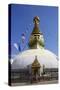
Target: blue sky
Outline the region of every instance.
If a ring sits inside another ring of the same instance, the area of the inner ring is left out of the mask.
[[[40,20],[40,22],[39,27],[41,32],[43,33],[45,42],[45,48],[51,51],[57,55],[58,55],[58,7],[44,6],[27,5],[13,4],[12,3],[11,10],[11,43],[12,55],[18,54],[20,52],[14,47],[14,43],[19,43],[21,47],[22,51],[23,49],[24,45],[26,50],[28,46],[28,41],[31,33],[33,29],[34,24],[33,23],[33,19],[35,16],[39,16]],[[23,33],[26,32],[25,35],[25,43],[22,43],[21,37],[22,33]]]

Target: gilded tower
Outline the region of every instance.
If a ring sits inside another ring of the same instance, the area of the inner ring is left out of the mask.
[[[30,37],[29,43],[28,44],[30,49],[32,49],[43,48],[44,46],[44,40],[43,35],[40,31],[39,28],[39,24],[40,20],[38,16],[36,16],[36,18],[35,16],[33,20],[34,26],[34,27]]]

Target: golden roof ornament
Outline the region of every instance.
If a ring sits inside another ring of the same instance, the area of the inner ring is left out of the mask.
[[[35,67],[41,67],[40,63],[38,61],[37,56],[35,56],[35,59],[33,63],[32,64],[32,68]]]
[[[37,25],[39,24],[40,20],[38,16],[35,16],[33,20],[34,24]]]

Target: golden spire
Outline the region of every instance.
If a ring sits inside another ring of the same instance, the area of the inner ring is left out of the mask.
[[[34,26],[32,33],[33,34],[40,34],[39,27],[38,27],[40,20],[38,16],[35,16],[33,20]]]
[[[30,49],[32,49],[43,48],[44,46],[44,40],[43,35],[39,30],[39,25],[38,27],[40,20],[38,16],[35,16],[33,20],[34,24],[34,27],[30,37],[29,43],[28,44]]]

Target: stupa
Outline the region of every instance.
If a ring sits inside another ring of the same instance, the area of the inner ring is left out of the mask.
[[[28,42],[29,49],[19,53],[14,59],[12,64],[11,67],[14,72],[14,69],[16,73],[17,70],[24,70],[23,74],[27,68],[30,73],[31,74],[29,75],[33,75],[31,73],[35,73],[36,74],[34,75],[39,74],[39,76],[42,76],[42,72],[43,73],[47,74],[45,75],[51,74],[51,69],[53,71],[53,75],[52,76],[56,75],[55,76],[57,77],[58,63],[57,56],[53,53],[50,51],[46,49],[45,49],[44,45],[45,47],[43,34],[39,29],[39,24],[40,20],[38,16],[35,16],[33,20],[34,24],[34,27],[32,32],[30,36],[29,43]],[[37,68],[37,64],[38,66],[40,68]],[[33,69],[31,68],[34,67]],[[35,68],[34,66],[35,64]],[[45,69],[45,72],[44,71]]]

